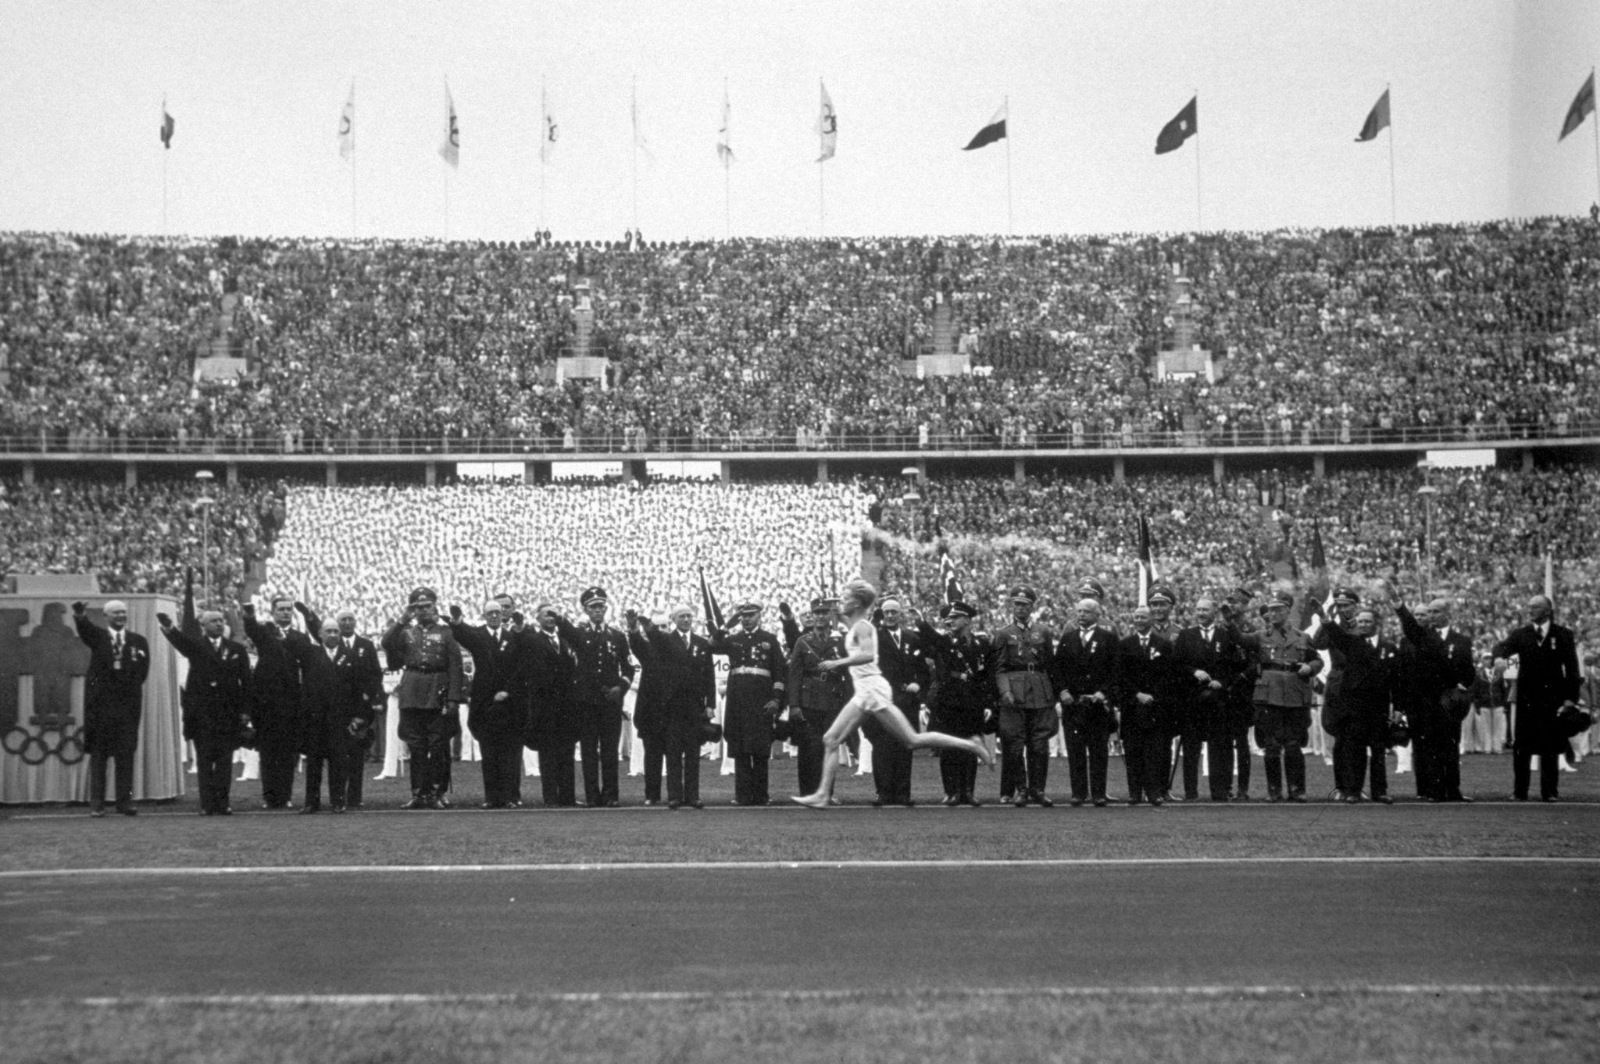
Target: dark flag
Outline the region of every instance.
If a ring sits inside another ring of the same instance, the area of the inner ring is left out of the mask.
[[[183,605],[179,626],[181,633],[197,639],[201,636],[202,630],[199,623],[194,594],[194,569],[186,566],[185,577],[185,588]]]
[[[949,604],[960,600],[963,596],[963,592],[957,576],[955,564],[949,553],[947,544],[941,542],[938,547],[939,559],[939,571],[944,603]]]
[[[975,150],[1006,138],[1007,132],[1008,105],[1003,104],[987,124],[982,127],[963,149],[965,151]]]
[[[1138,532],[1138,557],[1139,575],[1138,606],[1148,606],[1148,594],[1156,579],[1151,538],[1147,520],[1142,514],[1139,519]]]
[[[726,624],[720,607],[715,597],[710,590],[704,574],[703,567],[697,567],[699,575],[700,590],[708,626],[715,630],[722,631],[726,629]]]
[[[1558,141],[1562,140],[1580,126],[1587,116],[1595,112],[1596,106],[1595,83],[1594,72],[1593,70],[1580,88],[1565,117]]]
[[[1197,133],[1197,96],[1194,96],[1180,112],[1162,128],[1158,136],[1155,151],[1157,155],[1171,152],[1181,147],[1186,140]]]
[[[1366,142],[1375,139],[1379,132],[1391,125],[1390,110],[1390,92],[1386,88],[1367,116],[1361,130],[1356,139],[1357,142]]]
[[[162,108],[162,118],[159,133],[164,149],[170,150],[171,143],[175,129],[175,119],[167,112],[165,101]]]
[[[1320,571],[1325,571],[1327,567],[1324,545],[1320,532],[1320,523],[1314,519],[1313,524],[1310,552],[1310,563],[1313,570]]]

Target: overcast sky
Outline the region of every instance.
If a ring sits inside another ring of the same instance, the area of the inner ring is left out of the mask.
[[[1396,209],[1400,223],[1582,213],[1597,199],[1594,120],[1557,145],[1562,116],[1600,53],[1600,1],[1586,0],[1234,0],[1230,2],[977,0],[691,2],[687,0],[433,0],[0,0],[0,230],[154,233],[169,233],[443,237],[515,239],[547,227],[559,238],[616,238],[636,222],[649,238],[828,235],[1083,232],[1387,224],[1390,219],[1390,133],[1363,145],[1353,139],[1386,84],[1392,85]],[[1197,91],[1200,134],[1172,155],[1154,155],[1156,133]],[[839,116],[837,157],[817,165],[819,82],[825,82]],[[959,149],[1008,100],[1010,139],[969,154]],[[441,160],[447,78],[462,130],[459,170]],[[337,125],[353,81],[358,142],[352,165],[338,155]],[[725,174],[715,150],[726,84],[736,162]],[[542,90],[561,133],[547,166],[539,163]],[[163,97],[177,125],[170,152],[157,137]],[[635,92],[646,151],[634,151],[629,102]]]

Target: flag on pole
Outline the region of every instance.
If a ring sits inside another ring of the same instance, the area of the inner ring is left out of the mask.
[[[648,141],[642,130],[637,99],[637,90],[635,85],[632,92],[630,113],[635,147],[642,152],[649,158],[653,158]]]
[[[452,96],[446,82],[447,122],[445,136],[439,149],[439,154],[452,168],[459,167],[459,150],[460,144],[458,119]]]
[[[559,136],[559,126],[542,97],[542,124],[543,128],[541,141],[540,154],[541,162],[548,162]]]
[[[731,109],[727,90],[725,86],[717,148],[718,157],[725,169],[734,161],[734,153],[731,147],[730,135],[731,117]]]
[[[962,150],[969,151],[984,147],[1007,137],[1008,104],[1003,103],[1001,107],[989,121],[972,138]]]
[[[1139,571],[1138,606],[1147,606],[1149,592],[1157,578],[1153,557],[1152,543],[1147,519],[1142,514],[1139,518],[1138,533],[1138,567]]]
[[[697,566],[701,595],[708,626],[718,630],[726,630],[726,624],[721,609],[706,580],[703,567]]]
[[[939,574],[944,604],[952,603],[960,600],[963,596],[963,590],[959,581],[956,566],[949,552],[947,544],[941,541],[938,547]]]
[[[163,148],[169,150],[175,129],[175,121],[168,111],[165,98],[162,105],[162,116],[159,133]]]
[[[1323,541],[1320,532],[1320,522],[1314,518],[1313,523],[1310,553],[1310,563],[1313,571],[1324,571],[1328,568]]]
[[[339,153],[342,158],[349,159],[353,154],[355,147],[354,120],[354,86],[352,82],[347,100],[342,109],[338,133]]]
[[[199,622],[194,590],[195,574],[193,566],[185,566],[185,589],[182,609],[178,627],[182,633],[196,639],[200,638],[202,630]]]
[[[1191,137],[1197,134],[1197,96],[1195,96],[1160,131],[1155,149],[1155,154],[1164,154],[1177,150]]]
[[[1582,85],[1567,111],[1559,137],[1558,143],[1579,127],[1587,116],[1594,113],[1596,109],[1595,80],[1593,70]]]
[[[1356,139],[1357,142],[1367,142],[1375,139],[1380,132],[1391,125],[1390,108],[1390,91],[1386,88],[1370,111]]]
[[[836,149],[837,131],[837,121],[836,112],[824,84],[821,88],[820,112],[816,130],[820,137],[820,153],[817,161],[822,162],[834,157]]]

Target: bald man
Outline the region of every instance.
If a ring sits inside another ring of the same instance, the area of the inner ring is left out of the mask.
[[[1459,752],[1460,727],[1474,674],[1471,640],[1451,626],[1450,603],[1441,597],[1433,599],[1413,613],[1396,595],[1397,613],[1404,637],[1400,650],[1399,669],[1401,699],[1410,726],[1418,797],[1429,802],[1470,802],[1460,789]]]
[[[85,680],[84,713],[84,746],[90,758],[90,793],[91,815],[104,816],[107,762],[115,761],[115,805],[118,812],[130,816],[138,813],[132,802],[133,769],[142,713],[142,690],[151,664],[147,639],[127,630],[128,606],[121,600],[109,600],[102,608],[107,628],[101,628],[88,619],[86,602],[72,603],[75,628],[80,639],[91,651],[90,661]]]
[[[172,618],[163,612],[156,615],[163,635],[189,663],[182,723],[182,736],[196,745],[200,813],[204,815],[229,815],[233,754],[251,728],[250,699],[251,666],[245,646],[225,637],[225,621],[220,611],[207,609],[199,613],[201,636],[190,636],[173,626]]]
[[[1557,725],[1557,715],[1563,704],[1578,701],[1582,684],[1573,631],[1553,621],[1553,602],[1544,595],[1535,595],[1527,603],[1528,624],[1514,630],[1493,649],[1497,669],[1502,671],[1514,656],[1519,662],[1513,753],[1514,784],[1512,797],[1521,802],[1529,798],[1532,755],[1540,756],[1540,797],[1545,802],[1557,802],[1560,759],[1570,751],[1569,740]]]

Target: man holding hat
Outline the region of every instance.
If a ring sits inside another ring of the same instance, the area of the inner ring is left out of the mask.
[[[1011,596],[1012,622],[994,633],[990,669],[996,680],[999,697],[998,727],[1003,761],[1002,775],[1015,785],[1014,804],[1021,809],[1031,801],[1045,808],[1054,805],[1046,794],[1048,771],[1049,745],[1059,726],[1049,672],[1055,649],[1052,634],[1044,625],[1031,621],[1038,595],[1031,587],[1016,587]]]
[[[1053,662],[1052,675],[1062,707],[1073,806],[1092,800],[1095,807],[1106,808],[1109,740],[1117,725],[1113,701],[1117,693],[1119,654],[1117,633],[1101,624],[1102,610],[1100,600],[1091,594],[1080,599],[1074,608],[1076,625],[1062,636]]]
[[[923,618],[916,627],[924,652],[934,660],[934,681],[929,695],[930,729],[956,735],[972,735],[984,732],[994,689],[987,672],[992,649],[987,638],[970,630],[976,608],[958,600],[940,609],[947,630],[941,632]],[[978,758],[970,752],[948,748],[938,750],[946,806],[966,805],[976,807],[982,804],[974,797]]]
[[[1516,629],[1494,647],[1497,669],[1503,671],[1512,657],[1517,658],[1519,665],[1515,728],[1513,732],[1513,800],[1527,801],[1531,780],[1531,757],[1540,757],[1540,798],[1547,802],[1558,801],[1559,763],[1571,750],[1567,731],[1561,727],[1558,716],[1563,706],[1579,703],[1583,682],[1579,668],[1574,631],[1554,622],[1553,602],[1543,594],[1529,598],[1526,608],[1529,623]]]
[[[792,741],[797,748],[797,790],[803,794],[815,793],[821,784],[825,752],[823,737],[852,694],[847,670],[820,668],[821,662],[846,657],[843,635],[835,632],[833,623],[838,607],[837,598],[819,597],[811,602],[805,630],[795,642],[789,656],[786,687]]]
[[[1273,591],[1264,609],[1267,625],[1261,633],[1242,635],[1239,640],[1260,670],[1253,694],[1254,720],[1257,741],[1263,749],[1269,801],[1305,802],[1306,775],[1303,750],[1310,736],[1311,681],[1322,668],[1322,661],[1303,632],[1288,623],[1295,596],[1287,588]]]
[[[575,656],[573,702],[578,724],[578,734],[586,803],[590,808],[617,807],[620,803],[618,769],[624,699],[635,674],[625,634],[606,622],[610,602],[604,589],[594,585],[580,592],[579,601],[586,617],[576,625],[557,614],[557,626]]]
[[[770,805],[769,764],[774,733],[773,724],[780,711],[785,692],[786,663],[776,636],[758,627],[763,607],[755,602],[745,602],[736,608],[740,627],[731,632],[712,632],[712,652],[727,655],[729,664],[724,721],[724,739],[728,754],[735,762],[735,805]]]
[[[398,737],[408,747],[412,797],[402,809],[444,809],[443,793],[448,788],[452,740],[460,733],[459,706],[464,699],[464,676],[461,649],[449,627],[439,622],[436,591],[422,586],[411,593],[405,613],[391,625],[380,642],[391,667],[404,670],[396,693],[400,715]]]
[[[84,747],[90,758],[90,793],[91,815],[104,816],[107,760],[115,760],[115,808],[125,816],[138,814],[132,802],[134,761],[142,713],[142,688],[148,676],[150,657],[148,642],[142,635],[127,631],[128,607],[122,600],[110,600],[102,608],[107,627],[101,628],[88,619],[86,602],[73,602],[74,623],[80,640],[90,649],[90,660],[85,680],[84,711]]]

